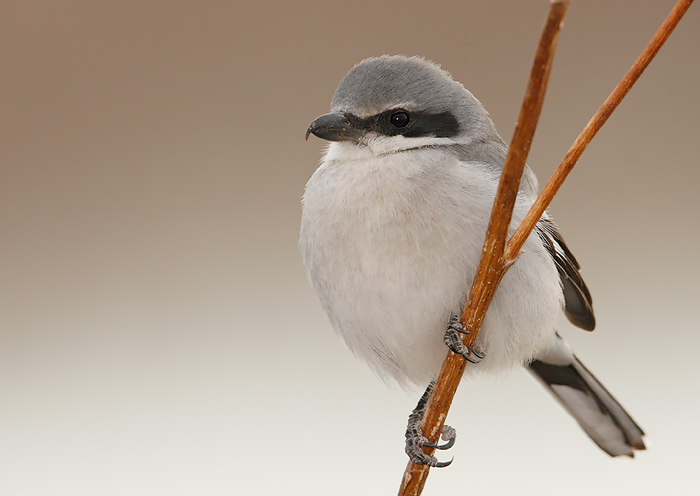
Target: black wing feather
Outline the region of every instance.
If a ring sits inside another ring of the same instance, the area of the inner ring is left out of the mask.
[[[595,319],[592,306],[592,298],[588,289],[580,274],[580,267],[576,259],[568,248],[553,222],[547,218],[541,218],[536,227],[536,231],[555,263],[561,279],[565,301],[565,314],[571,323],[585,330],[592,331],[595,327]]]

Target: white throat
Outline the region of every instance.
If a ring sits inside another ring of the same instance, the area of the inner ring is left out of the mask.
[[[431,147],[458,144],[467,145],[473,140],[465,136],[461,136],[454,138],[426,136],[428,137],[406,137],[401,135],[391,136],[380,135],[373,133],[367,133],[359,144],[340,142],[334,142],[330,144],[325,158],[326,160],[340,158],[333,156],[332,151],[336,151],[342,153],[345,160],[351,159],[355,154],[350,151],[350,149],[356,149],[359,153],[356,159],[365,159],[369,158],[366,153],[362,153],[362,150],[376,156],[384,155],[411,150]]]

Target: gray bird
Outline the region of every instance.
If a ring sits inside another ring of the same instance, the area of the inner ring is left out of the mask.
[[[466,375],[495,374],[522,364],[549,389],[598,446],[613,457],[645,449],[642,430],[572,352],[556,331],[557,314],[562,308],[571,323],[590,332],[595,326],[591,297],[574,258],[547,213],[524,245],[521,255],[502,280],[483,323],[475,351],[461,347],[459,319],[479,262],[483,242],[507,148],[485,109],[473,95],[437,65],[419,57],[383,56],[360,61],[341,81],[331,103],[331,112],[315,119],[306,132],[331,142],[304,192],[300,240],[301,253],[312,284],[331,323],[350,349],[382,378],[406,386],[429,386],[415,413],[419,416],[446,354],[445,343],[474,362],[483,357],[478,365],[467,367]],[[520,223],[537,196],[537,179],[526,167],[514,211],[512,229]],[[407,454],[417,463],[446,466],[417,448],[426,444],[414,415],[407,431]],[[446,430],[442,437],[453,441],[454,433]]]

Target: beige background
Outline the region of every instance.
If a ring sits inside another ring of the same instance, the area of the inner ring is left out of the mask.
[[[388,389],[346,351],[329,326],[307,282],[296,247],[302,189],[317,164],[323,142],[303,139],[307,124],[326,111],[337,83],[356,61],[383,53],[420,54],[439,62],[484,102],[505,138],[510,138],[547,5],[545,1],[316,2],[204,1],[43,2],[5,2],[0,19],[0,397],[0,495],[395,494],[404,465],[403,428],[418,395]],[[696,5],[585,155],[556,200],[552,211],[581,263],[594,296],[599,326],[594,334],[583,333],[562,322],[562,331],[584,360],[648,432],[650,449],[633,460],[611,460],[596,448],[553,400],[520,369],[499,382],[462,385],[449,420],[460,432],[453,467],[432,473],[426,494],[462,493],[559,495],[690,494],[700,490],[698,479],[700,339],[698,330],[700,97],[700,6]],[[541,124],[529,162],[544,182],[577,134],[652,35],[673,4],[672,0],[579,1],[571,7],[561,40]]]

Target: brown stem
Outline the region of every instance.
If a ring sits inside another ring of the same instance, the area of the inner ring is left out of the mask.
[[[516,260],[524,243],[570,172],[590,142],[607,120],[647,67],[663,45],[694,0],[679,0],[674,7],[649,43],[625,75],[581,132],[548,182],[526,216],[509,241],[506,250],[506,259],[512,263]]]
[[[569,5],[569,0],[551,2],[548,18],[545,24],[531,72],[530,79],[515,131],[504,166],[487,231],[481,259],[461,321],[464,328],[471,331],[465,344],[473,345],[488,307],[498,284],[508,265],[503,255],[509,227],[520,181],[541,109],[554,52],[564,15]],[[443,365],[421,426],[423,434],[431,443],[438,440],[446,416],[466,365],[464,358],[450,351]],[[427,478],[429,466],[408,462],[398,495],[419,495]],[[433,450],[424,447],[426,453],[432,454]]]
[[[522,173],[543,100],[554,50],[563,17],[568,7],[569,0],[558,1],[554,0],[542,35],[515,133],[509,149],[493,208],[479,266],[461,320],[463,326],[472,332],[466,336],[465,344],[474,345],[487,309],[504,274],[515,261],[524,243],[570,171],[589,143],[633,85],[664,43],[694,0],[679,0],[654,37],[625,76],[581,133],[521,224],[506,245],[505,241]],[[432,394],[421,427],[424,435],[432,442],[437,441],[467,363],[461,356],[449,351]],[[424,487],[430,467],[409,462],[403,476],[398,496],[419,495]],[[434,451],[424,448],[425,452],[432,455]]]

